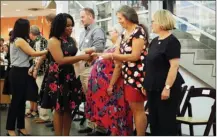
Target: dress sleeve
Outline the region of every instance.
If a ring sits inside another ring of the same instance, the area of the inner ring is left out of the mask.
[[[146,34],[143,28],[142,27],[138,27],[134,34],[133,33],[133,37],[137,39],[140,38],[144,39],[145,41],[146,35]]]
[[[180,58],[181,50],[181,46],[179,41],[177,40],[179,39],[174,38],[170,39],[170,43],[169,41],[166,49],[166,53],[165,53],[168,60],[175,59],[176,58]]]

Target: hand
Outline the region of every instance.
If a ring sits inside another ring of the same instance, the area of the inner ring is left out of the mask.
[[[82,60],[87,61],[89,61],[91,58],[92,57],[88,54],[85,54],[81,55]]]
[[[95,51],[91,48],[88,48],[83,51],[87,54],[91,54]]]
[[[142,92],[144,96],[147,96],[146,90],[143,88],[142,87]]]
[[[100,56],[104,59],[112,59],[112,53],[105,53]]]
[[[169,90],[165,88],[164,88],[161,94],[161,100],[165,100],[169,99],[170,95],[170,90]]]
[[[36,79],[37,78],[38,70],[36,69],[34,69],[32,76]]]
[[[113,93],[113,86],[109,86],[107,90],[108,97],[109,95],[110,97]]]
[[[48,50],[45,50],[43,51],[44,55],[48,53]]]
[[[33,71],[33,67],[31,67],[28,71],[28,75],[32,76]]]

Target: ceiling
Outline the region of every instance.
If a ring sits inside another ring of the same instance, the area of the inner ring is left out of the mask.
[[[56,13],[56,10],[54,9],[45,9],[43,5],[46,5],[43,2],[38,0],[39,1],[1,1],[1,18],[8,17],[14,17],[31,16],[45,16],[51,13]],[[35,11],[31,11],[27,10],[30,8],[39,8],[42,10]]]

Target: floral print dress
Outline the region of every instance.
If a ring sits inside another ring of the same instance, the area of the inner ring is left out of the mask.
[[[81,84],[80,80],[76,78],[74,68],[72,64],[68,64],[60,65],[59,64],[55,62],[50,53],[48,53],[48,59],[49,65],[47,70],[45,76],[42,87],[42,89],[44,92],[44,94],[42,98],[41,106],[44,108],[52,108],[58,111],[72,111],[78,105],[80,105],[82,97],[82,91]],[[60,39],[61,41],[61,46],[64,56],[75,56],[77,52],[78,49],[75,45],[75,41],[70,37],[66,38],[68,39]]]
[[[124,135],[122,136],[130,135],[132,134],[133,124],[133,120],[132,113],[129,107],[129,105],[126,101],[124,97],[123,87],[124,83],[124,80],[120,77],[114,86],[113,94],[110,96],[107,95],[107,89],[111,80],[115,65],[114,64],[112,60],[97,59],[94,64],[89,78],[88,89],[86,97],[86,103],[85,110],[86,118],[91,120],[92,122],[96,122],[98,126],[104,127],[104,128],[109,130],[117,135]],[[104,52],[111,53],[115,51],[115,47],[108,49]]]

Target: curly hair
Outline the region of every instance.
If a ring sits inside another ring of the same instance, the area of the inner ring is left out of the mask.
[[[58,38],[58,40],[63,33],[64,33],[67,23],[67,18],[71,19],[72,23],[72,27],[74,27],[74,22],[73,17],[69,14],[65,13],[61,13],[57,15],[54,19],[51,25],[50,33],[49,38],[54,37]]]

